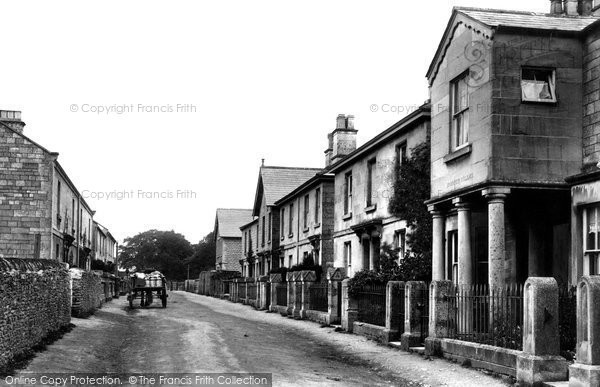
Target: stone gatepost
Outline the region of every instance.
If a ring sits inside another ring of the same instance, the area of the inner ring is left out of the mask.
[[[405,281],[389,281],[386,286],[386,303],[385,326],[383,342],[386,343],[397,340],[403,329],[404,322],[401,317],[401,312],[404,308],[404,295]]]
[[[517,384],[524,386],[541,385],[541,383],[567,380],[568,374],[568,366],[566,360],[559,355],[560,348],[558,324],[558,286],[555,278],[546,278],[530,277],[526,282],[524,288],[524,297],[523,352],[517,356]]]
[[[307,311],[310,310],[310,288],[315,281],[316,283],[316,273],[313,271],[301,271],[300,273],[301,287],[302,293],[300,311],[300,318],[305,319],[307,316]]]
[[[430,356],[441,354],[441,346],[440,339],[448,337],[448,330],[450,311],[450,298],[454,289],[453,282],[446,280],[433,281],[430,285],[429,302],[429,320],[428,337],[425,341],[426,354]]]
[[[271,293],[269,309],[270,310],[274,312],[278,311],[277,306],[277,287],[282,281],[282,275],[280,274],[271,274],[270,277],[270,295]]]
[[[352,333],[353,329],[353,325],[357,318],[358,314],[358,303],[356,299],[350,296],[348,290],[348,286],[349,280],[347,279],[342,281],[342,313],[341,320],[342,328],[348,332]]]
[[[302,318],[300,313],[302,308],[302,272],[298,271],[293,273],[293,289],[292,310],[291,317],[296,318]],[[288,309],[289,311],[289,304]]]
[[[294,305],[295,299],[295,272],[289,272],[286,274],[287,280],[287,316],[292,316],[293,314]]]
[[[327,273],[328,285],[328,311],[327,324],[333,324],[341,322],[341,314],[337,309],[341,310],[341,305],[339,305],[341,298],[339,296],[342,290],[341,289],[342,281],[346,276],[344,268],[329,268]]]
[[[576,362],[569,367],[569,386],[577,387],[592,386],[600,386],[600,276],[585,276],[580,279],[577,288],[577,333]]]
[[[263,276],[258,279],[257,296],[257,303],[256,307],[260,310],[264,310],[269,309],[270,305],[267,305],[268,296],[269,288],[269,276]]]
[[[425,311],[422,309],[425,307],[423,297],[427,291],[427,286],[425,282],[417,281],[408,281],[405,288],[404,332],[401,336],[401,349],[407,351],[412,347],[422,346],[421,340],[422,332],[425,332],[428,328],[423,320],[422,315]]]

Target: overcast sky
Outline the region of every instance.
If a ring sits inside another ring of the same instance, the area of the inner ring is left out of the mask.
[[[549,0],[369,1],[141,1],[64,2],[54,1],[3,2],[0,30],[3,52],[0,109],[22,110],[26,134],[46,148],[61,153],[58,159],[92,208],[97,211],[95,218],[109,228],[118,240],[152,228],[181,232],[194,244],[213,229],[216,208],[250,208],[253,203],[261,157],[267,165],[323,167],[327,133],[334,128],[337,113],[355,114],[359,146],[429,98],[425,74],[454,6],[458,5],[548,12]],[[147,106],[159,107],[167,112],[147,112]],[[97,112],[103,107],[113,107],[111,112]],[[373,104],[380,107],[378,112],[370,111]],[[158,194],[164,198],[146,198]]]

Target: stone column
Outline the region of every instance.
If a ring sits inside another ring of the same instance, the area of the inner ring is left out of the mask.
[[[560,348],[558,324],[558,285],[554,278],[531,277],[526,281],[524,289],[524,306],[523,311],[524,315],[523,330],[523,352],[517,356],[517,382],[521,385],[540,385],[545,382],[550,382],[567,380],[568,372],[566,360],[559,355]]]
[[[580,279],[577,288],[577,335],[576,360],[574,364],[569,367],[569,386],[575,387],[594,386],[600,386],[600,276],[585,276]]]
[[[397,340],[402,333],[404,325],[404,322],[401,317],[401,313],[404,309],[404,296],[405,282],[401,281],[389,281],[386,286],[386,302],[385,325],[383,340],[384,343],[388,343]]]
[[[316,280],[316,275],[314,271],[301,271],[301,289],[302,291],[301,304],[299,316],[302,320],[307,317],[307,311],[310,310],[310,287]]]
[[[472,270],[473,271],[471,248],[471,213],[469,204],[465,202],[463,198],[455,198],[453,203],[457,209],[458,217],[458,285],[471,285],[473,282]]]
[[[268,277],[264,276],[259,278],[257,286],[257,301],[256,299],[257,304],[256,306],[258,310],[264,310],[269,309],[269,305],[267,305],[267,299],[268,285],[269,285],[268,281]]]
[[[494,187],[493,188],[485,189],[482,193],[488,201],[488,265],[489,283],[490,289],[502,287],[505,285],[505,272],[504,268],[505,254],[505,199],[510,192],[510,188]]]
[[[432,216],[433,229],[432,236],[432,280],[442,280],[445,278],[445,274],[444,255],[445,257],[444,240],[445,216],[433,206],[429,206],[429,211]]]
[[[353,329],[353,324],[357,317],[358,313],[358,307],[357,300],[349,296],[348,289],[348,279],[342,281],[342,313],[341,320],[342,328],[348,332],[352,333]]]
[[[445,280],[434,281],[430,284],[429,301],[429,333],[425,342],[425,346],[427,355],[437,355],[441,353],[441,343],[439,339],[448,337],[449,330],[448,329],[450,313],[451,313],[449,300],[451,296],[454,296],[453,291],[454,287],[451,281]]]
[[[287,315],[292,317],[293,313],[294,306],[295,300],[295,277],[293,272],[288,272],[287,275]]]
[[[421,346],[422,342],[421,341],[422,333],[427,331],[428,326],[423,326],[425,323],[422,317],[425,312],[424,308],[426,303],[424,302],[423,298],[427,293],[427,287],[425,282],[417,281],[408,281],[405,286],[404,319],[404,332],[401,336],[401,348],[407,352],[412,347]]]

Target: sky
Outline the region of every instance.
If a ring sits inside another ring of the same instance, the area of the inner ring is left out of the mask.
[[[260,164],[301,167],[323,167],[328,132],[334,129],[337,114],[354,114],[359,146],[429,99],[425,74],[455,5],[548,12],[549,0],[367,1],[339,0],[321,1],[222,1],[53,1],[3,2],[0,32],[3,53],[0,109],[22,111],[26,135],[46,148],[59,153],[59,161],[95,213],[95,219],[109,228],[118,241],[149,229],[175,230],[195,244],[213,229],[216,208],[252,208]]]

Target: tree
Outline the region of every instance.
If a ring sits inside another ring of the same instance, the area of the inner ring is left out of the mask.
[[[412,149],[411,157],[399,165],[397,172],[398,177],[394,184],[394,191],[389,204],[390,213],[406,221],[410,231],[407,236],[407,253],[400,263],[399,273],[402,280],[431,280],[432,219],[424,202],[430,198],[430,142],[429,138],[424,142]]]
[[[170,231],[150,230],[125,239],[120,251],[120,260],[122,267],[127,268],[148,269],[152,268],[161,272],[169,279],[184,280],[187,276],[185,261],[195,252],[191,244],[187,241],[183,235]]]
[[[186,265],[189,265],[190,273],[190,278],[198,278],[200,272],[204,271],[213,270],[215,269],[216,252],[216,247],[214,235],[214,232],[210,232],[197,244],[193,246],[194,252],[186,261]]]

